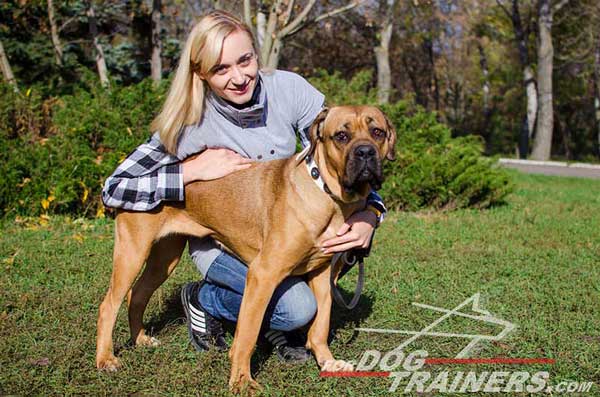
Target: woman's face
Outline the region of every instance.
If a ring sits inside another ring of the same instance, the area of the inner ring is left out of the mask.
[[[220,97],[235,104],[242,105],[250,101],[257,81],[258,65],[257,59],[250,36],[246,32],[240,31],[234,31],[227,36],[224,40],[220,59],[218,64],[211,69],[206,80],[212,91]]]

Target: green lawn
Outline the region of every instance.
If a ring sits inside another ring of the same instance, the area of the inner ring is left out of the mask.
[[[365,292],[357,309],[350,313],[336,307],[334,321],[336,331],[331,350],[340,358],[357,360],[365,350],[389,351],[408,336],[353,332],[354,327],[419,330],[440,315],[411,305],[414,301],[450,309],[479,291],[483,308],[518,326],[501,342],[482,342],[473,357],[544,357],[556,359],[555,365],[451,365],[430,367],[431,371],[550,371],[551,385],[564,380],[596,382],[589,395],[600,395],[600,181],[516,175],[517,188],[506,204],[486,211],[463,210],[447,213],[392,213],[378,231],[372,255],[368,260]],[[114,335],[124,369],[117,373],[99,373],[94,366],[97,307],[107,289],[111,268],[113,222],[53,218],[46,222],[38,220],[4,221],[0,238],[0,394],[205,395],[226,395],[229,365],[227,354],[198,354],[189,346],[178,296],[183,283],[198,278],[195,269],[187,257],[151,301],[145,318],[153,334],[162,341],[161,347],[135,349],[128,346],[128,332],[125,309],[121,310]],[[257,379],[265,388],[265,396],[328,395],[351,396],[401,394],[388,392],[392,379],[379,378],[321,379],[314,361],[300,366],[284,366],[265,350],[260,348],[253,361]],[[428,337],[418,341],[409,349],[424,348],[434,357],[454,357],[467,342],[454,339]],[[499,329],[468,320],[443,322],[436,331],[497,333]],[[349,291],[354,274],[341,284]]]

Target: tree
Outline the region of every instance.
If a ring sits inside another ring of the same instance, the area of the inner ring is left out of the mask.
[[[593,87],[594,97],[593,101],[594,105],[594,115],[596,127],[597,134],[596,141],[596,154],[600,159],[600,34],[598,34],[596,38],[596,44],[594,48],[594,89]]]
[[[395,0],[379,0],[379,7],[381,11],[382,21],[378,34],[379,38],[379,44],[374,50],[377,67],[377,97],[380,104],[388,103],[391,90],[391,73],[389,49],[393,31],[394,11]]]
[[[99,41],[97,24],[95,12],[93,2],[90,0],[88,6],[87,14],[90,33],[92,37],[93,45],[96,51],[96,55],[95,57],[97,69],[101,83],[104,87],[108,87],[109,84],[108,75],[104,53],[103,48]]]
[[[161,0],[153,0],[153,4],[151,17],[152,21],[151,35],[152,39],[152,47],[151,70],[151,77],[156,83],[160,82],[162,75],[162,64],[161,59],[162,43],[160,34],[161,30]]]
[[[510,19],[514,30],[514,36],[518,51],[520,64],[522,69],[523,81],[525,88],[526,104],[526,116],[522,126],[519,142],[519,158],[527,158],[529,150],[529,140],[532,138],[535,126],[538,109],[538,98],[536,84],[533,72],[533,68],[530,62],[529,51],[529,37],[530,33],[529,24],[529,19],[526,19],[526,24],[524,25],[521,16],[519,0],[511,0],[511,10],[509,10],[501,0],[496,0],[497,3]]]
[[[553,15],[557,12],[569,2],[569,0],[562,0],[553,7],[550,0],[539,0],[538,15],[538,22],[539,34],[537,76],[538,80],[539,111],[536,128],[536,134],[531,157],[536,160],[549,160],[551,155],[552,139],[554,124],[553,101],[553,87],[552,82],[554,55],[554,49],[552,41],[552,31]]]
[[[244,21],[255,30],[256,36],[258,40],[261,64],[268,69],[274,69],[278,66],[281,52],[284,41],[291,36],[310,25],[325,19],[345,12],[357,6],[362,0],[357,0],[349,4],[329,11],[325,11],[316,17],[310,18],[309,16],[318,0],[308,0],[308,2],[299,12],[295,12],[295,0],[272,0],[269,7],[265,1],[259,0],[257,9],[256,26],[252,22],[251,8],[250,0],[244,0],[243,7],[244,17]]]
[[[55,55],[56,63],[58,67],[63,67],[63,48],[60,39],[59,34],[59,30],[56,23],[54,7],[53,0],[47,0],[48,19],[51,29],[51,38]]]
[[[5,81],[9,83],[9,84],[13,86],[15,91],[18,91],[18,89],[14,75],[4,49],[2,42],[0,40],[0,68],[2,69],[2,73]]]

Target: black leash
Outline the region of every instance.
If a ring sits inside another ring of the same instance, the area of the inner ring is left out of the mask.
[[[330,285],[333,298],[337,304],[349,310],[355,308],[361,296],[364,285],[364,258],[369,256],[371,245],[370,243],[367,249],[356,249],[337,254],[332,257],[331,267]],[[344,261],[341,270],[340,270],[338,279],[345,275],[349,271],[358,263],[358,277],[354,295],[350,302],[351,303],[346,303],[339,290],[337,287],[335,277],[335,266],[339,259],[340,260]]]

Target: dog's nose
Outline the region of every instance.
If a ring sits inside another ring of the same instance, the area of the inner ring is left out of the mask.
[[[374,147],[370,145],[361,145],[357,147],[356,147],[354,151],[355,156],[364,160],[368,160],[376,155],[376,151]]]

